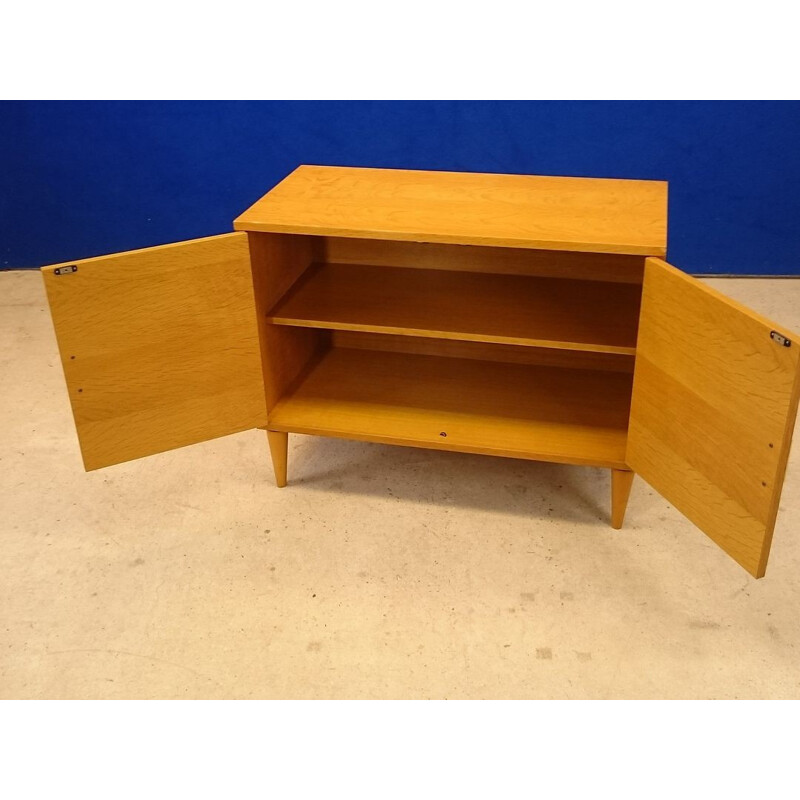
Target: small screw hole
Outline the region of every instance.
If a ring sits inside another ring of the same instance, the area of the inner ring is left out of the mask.
[[[78,390],[79,393],[82,393],[83,391],[82,387],[81,389],[80,387]]]
[[[772,448],[774,448],[774,444],[773,443],[769,443],[769,447]]]
[[[438,434],[442,437],[447,437],[447,433],[445,432],[440,432],[440,434]]]
[[[764,481],[760,482],[762,483],[762,487],[766,487],[767,485],[768,484]]]
[[[72,360],[76,359],[75,358],[75,355],[71,355],[70,358]]]

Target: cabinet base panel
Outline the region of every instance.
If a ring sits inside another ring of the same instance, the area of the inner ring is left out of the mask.
[[[346,438],[392,444],[626,470],[625,456],[631,381],[629,374],[472,360],[333,347],[314,365],[299,384],[269,414],[269,430]]]

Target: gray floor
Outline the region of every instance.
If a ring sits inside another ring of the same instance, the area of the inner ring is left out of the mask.
[[[295,436],[290,437],[290,486],[274,488],[264,432],[249,432],[89,474],[83,473],[40,275],[35,271],[0,273],[0,372],[4,389],[0,486],[0,697],[20,698],[800,698],[800,474],[797,447],[789,467],[767,578],[754,581],[639,478],[635,482],[624,530],[614,531],[607,525],[609,482],[607,471]],[[716,280],[714,286],[800,332],[800,280]]]

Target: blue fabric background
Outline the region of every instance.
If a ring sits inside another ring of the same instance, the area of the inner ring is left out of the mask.
[[[664,179],[670,181],[669,260],[694,273],[800,274],[800,102],[498,102],[492,101],[366,102],[114,102],[3,102],[0,111],[0,267],[29,267],[231,231],[233,219],[300,163],[630,178]]]

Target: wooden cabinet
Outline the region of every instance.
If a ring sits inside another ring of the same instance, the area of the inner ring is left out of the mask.
[[[278,485],[285,485],[288,432],[610,468],[613,526],[621,527],[634,472],[638,473],[749,572],[759,578],[765,571],[800,393],[799,344],[791,333],[666,264],[667,188],[663,182],[430,172],[301,166],[235,221],[233,234],[46,267],[43,271],[85,466],[94,469],[250,428],[266,428]]]

